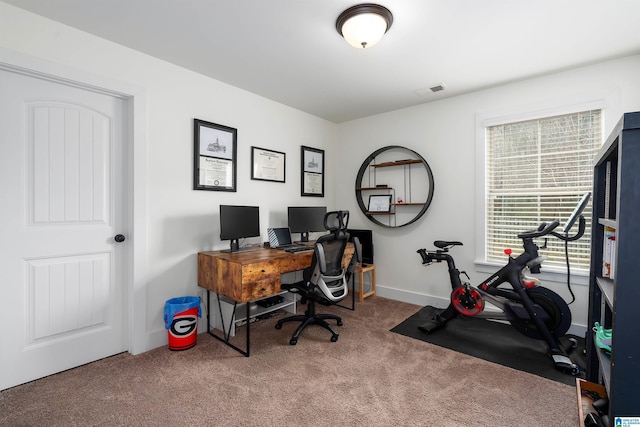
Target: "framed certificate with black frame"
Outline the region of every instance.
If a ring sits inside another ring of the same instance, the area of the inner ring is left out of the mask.
[[[303,146],[301,148],[301,162],[302,166],[301,177],[301,196],[307,196],[324,197],[324,150],[317,149],[309,147]]]
[[[227,191],[236,192],[236,179],[237,129],[197,119],[194,120],[194,190]]]
[[[252,180],[257,180],[272,181],[284,183],[285,179],[286,153],[255,147],[251,147],[251,158],[252,162],[251,177]]]

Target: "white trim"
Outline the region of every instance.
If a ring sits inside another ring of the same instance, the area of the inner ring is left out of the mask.
[[[129,154],[130,163],[127,168],[129,187],[133,194],[126,194],[130,208],[126,233],[129,246],[131,268],[127,275],[128,321],[129,353],[138,354],[148,350],[148,343],[146,324],[147,307],[146,284],[148,273],[147,227],[147,96],[144,88],[100,76],[1,47],[0,48],[0,68],[40,78],[58,82],[119,97],[127,100],[129,108],[128,116]]]
[[[477,112],[475,116],[476,160],[475,164],[476,170],[476,195],[475,256],[476,260],[486,260],[486,193],[487,189],[486,174],[486,128],[490,126],[521,121],[529,120],[590,110],[601,110],[601,135],[605,135],[605,119],[607,108],[616,105],[619,98],[619,89],[609,89],[586,100],[583,96],[577,97],[566,97],[561,100],[549,101],[543,104],[524,105]]]
[[[130,353],[135,355],[150,350],[147,328],[147,289],[148,267],[148,206],[147,137],[147,97],[146,90],[142,88],[136,88],[131,91],[130,110],[129,116],[133,119],[130,127],[131,147],[130,158],[132,162],[129,169],[132,173],[131,180],[132,198],[131,209],[133,254],[132,252],[131,293],[129,309],[130,329]]]
[[[534,276],[535,278],[539,279],[542,283],[547,282],[566,283],[567,277],[566,271],[547,267],[543,263],[542,267],[542,271]],[[491,274],[494,273],[504,266],[504,264],[491,263],[477,260],[474,263],[476,272]],[[570,272],[571,276],[571,285],[588,286],[589,284],[589,279],[588,272],[580,271],[575,271],[571,268]]]
[[[447,298],[436,297],[424,294],[391,287],[376,285],[376,296],[390,299],[407,303],[414,304],[420,307],[430,305],[439,308],[446,308],[449,303],[449,299]]]

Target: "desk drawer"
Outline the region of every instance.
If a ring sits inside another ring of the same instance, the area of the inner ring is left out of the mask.
[[[262,280],[268,277],[275,276],[280,276],[280,271],[278,265],[274,262],[270,261],[261,262],[248,264],[242,266],[242,282],[244,283]]]
[[[280,292],[280,277],[278,276],[243,284],[241,301],[249,301],[273,295]]]

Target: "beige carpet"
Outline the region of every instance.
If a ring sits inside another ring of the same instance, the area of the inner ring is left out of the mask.
[[[336,307],[320,309],[340,313],[344,321],[338,342],[331,344],[329,332],[316,326],[306,329],[295,347],[287,343],[296,325],[288,323],[280,331],[273,328],[278,316],[252,325],[252,356],[245,358],[206,334],[200,334],[195,348],[179,352],[159,348],[138,356],[122,354],[7,390],[0,394],[0,426],[153,426],[176,425],[205,426],[408,426],[578,426],[578,412],[574,387],[508,368],[388,331],[421,307],[374,296],[357,305],[355,312]]]

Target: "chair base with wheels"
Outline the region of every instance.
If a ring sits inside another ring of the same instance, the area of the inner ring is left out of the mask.
[[[331,342],[336,342],[339,337],[339,333],[330,325],[325,320],[336,320],[338,326],[342,326],[343,324],[341,317],[333,314],[317,314],[315,308],[315,300],[309,300],[306,311],[304,315],[296,315],[281,319],[276,323],[276,329],[281,329],[283,323],[294,321],[301,322],[289,341],[290,345],[296,345],[299,337],[302,332],[307,326],[316,325],[323,327],[332,333]]]

